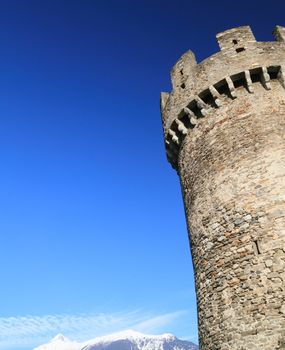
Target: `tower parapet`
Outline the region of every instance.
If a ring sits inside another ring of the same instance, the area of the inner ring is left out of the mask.
[[[270,79],[278,79],[284,85],[285,47],[285,28],[277,26],[274,32],[277,42],[256,42],[250,27],[246,26],[228,30],[217,35],[217,40],[220,46],[221,51],[204,60],[200,64],[196,64],[195,55],[190,51],[186,52],[174,66],[171,74],[172,78],[173,90],[168,99],[165,98],[161,109],[163,121],[166,147],[169,161],[176,169],[178,160],[176,156],[180,143],[183,138],[184,126],[187,130],[195,127],[206,114],[211,112],[211,108],[219,108],[221,104],[229,102],[226,97],[235,98],[236,90],[243,85],[249,92],[253,93],[253,84],[260,81],[266,89],[270,89]]]
[[[216,35],[217,40],[221,50],[233,50],[231,51],[241,52],[245,50],[249,47],[251,43],[255,43],[256,41],[254,36],[249,26],[244,26],[242,27],[235,28],[228,30],[227,30]]]
[[[200,350],[234,350],[285,349],[285,151],[285,27],[277,26],[274,32],[276,42],[257,42],[249,26],[245,26],[228,30],[217,35],[220,51],[197,65],[193,52],[187,51],[171,70],[173,92],[161,94],[161,108],[167,156],[171,164],[178,172],[181,184],[195,274],[198,307]]]

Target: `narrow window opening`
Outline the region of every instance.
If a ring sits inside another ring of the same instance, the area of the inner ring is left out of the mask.
[[[239,42],[235,39],[232,41],[234,45],[235,45]]]
[[[181,86],[182,89],[185,89],[185,83],[182,83]]]
[[[239,47],[241,48],[237,48],[236,51],[238,53],[243,52],[241,51],[245,51],[245,48],[243,47]]]
[[[180,73],[183,77],[184,72],[183,74],[183,69],[182,70],[181,68]]]
[[[260,245],[258,241],[259,240],[254,240],[253,243],[253,247],[255,255],[261,255]]]

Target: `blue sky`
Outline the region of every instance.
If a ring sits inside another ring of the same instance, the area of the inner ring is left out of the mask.
[[[250,24],[258,41],[272,40],[272,31],[275,24],[284,25],[284,0],[260,1],[167,1],[152,0],[136,1],[57,0],[27,1],[1,0],[0,5],[0,153],[1,157],[0,242],[0,349],[28,350],[61,332],[75,340],[82,340],[131,327],[149,333],[171,332],[180,337],[197,341],[196,311],[192,269],[180,188],[177,175],[167,162],[164,150],[159,107],[159,92],[171,90],[169,71],[178,58],[191,47],[199,61],[217,51],[215,34],[231,27]]]

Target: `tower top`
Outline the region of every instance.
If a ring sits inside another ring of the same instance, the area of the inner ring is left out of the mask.
[[[249,26],[241,26],[243,27],[239,27],[227,30],[217,34],[216,38],[221,50],[225,50],[234,48],[235,49],[239,49],[237,48],[243,49],[248,43],[252,43],[256,42],[255,38]]]
[[[277,78],[284,83],[285,61],[285,27],[276,26],[273,33],[277,41],[269,42],[257,42],[249,26],[243,26],[227,30],[216,35],[220,50],[197,65],[194,53],[190,50],[183,54],[171,70],[172,93],[161,93],[161,107],[166,147],[168,158],[172,165],[176,168],[181,139],[180,134],[185,135],[189,128],[193,128],[206,113],[212,108],[219,108],[223,95],[228,95],[235,99],[235,89],[242,85],[252,92],[252,82],[260,81],[268,89],[270,79]]]

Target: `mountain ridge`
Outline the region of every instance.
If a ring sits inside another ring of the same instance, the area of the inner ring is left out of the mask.
[[[56,336],[48,343],[35,348],[32,350],[197,350],[199,349],[197,345],[187,340],[181,340],[172,334],[168,333],[157,335],[150,335],[131,330],[128,330],[111,334],[95,338],[81,343],[70,340],[60,333]]]

